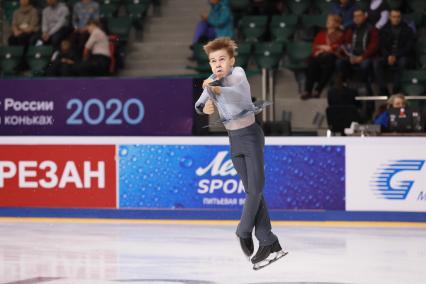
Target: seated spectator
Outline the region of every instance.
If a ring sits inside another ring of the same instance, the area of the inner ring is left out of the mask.
[[[99,21],[94,20],[90,20],[87,25],[87,29],[90,34],[89,38],[85,45],[83,56],[83,61],[79,65],[77,71],[79,76],[106,76],[109,72],[109,68],[111,60],[111,56],[109,46],[109,40],[107,36],[104,32],[100,27]]]
[[[9,45],[18,45],[27,46],[31,44],[35,43],[36,37],[36,33],[39,29],[39,20],[38,11],[31,5],[29,0],[20,0],[20,7],[14,12],[12,21],[11,30],[11,34],[8,40]]]
[[[388,110],[391,108],[403,108],[407,107],[407,103],[404,95],[400,94],[395,94],[390,97],[387,102],[386,107],[385,109],[381,111],[375,116],[374,120],[374,124],[378,124],[382,126],[385,129],[389,128],[389,115]]]
[[[51,44],[55,50],[58,49],[61,42],[70,32],[69,23],[69,10],[67,6],[63,3],[61,3],[57,0],[47,0],[47,7],[43,9],[42,16],[42,32],[39,36],[39,40],[41,40],[43,44]]]
[[[336,15],[328,15],[326,25],[326,30],[318,33],[315,38],[313,44],[313,51],[308,63],[306,78],[305,92],[301,97],[302,99],[315,98],[319,98],[324,88],[330,79],[334,71],[337,57],[337,53],[340,49],[340,46],[343,40],[343,33],[340,29],[342,22],[341,16]],[[317,84],[314,90],[315,83]]]
[[[387,24],[389,16],[389,7],[386,1],[387,0],[371,0],[370,5],[368,11],[368,21],[379,30],[381,29]]]
[[[73,8],[73,16],[72,21],[74,32],[71,37],[74,45],[76,47],[78,54],[81,54],[84,48],[85,42],[86,44],[88,37],[89,39],[89,34],[87,30],[87,25],[90,20],[99,20],[99,5],[96,1],[88,0],[82,0],[76,3]]]
[[[211,5],[211,9],[209,13],[201,15],[201,21],[197,24],[192,43],[191,47],[197,43],[203,43],[213,39],[217,37],[233,37],[234,33],[233,20],[233,16],[228,3],[228,0],[208,0]]]
[[[71,76],[75,75],[75,66],[78,58],[75,53],[71,47],[71,42],[68,40],[63,40],[60,45],[60,51],[54,57],[50,66],[47,72],[47,76]]]
[[[378,30],[367,21],[367,15],[365,11],[359,8],[354,11],[354,24],[349,28],[345,32],[343,44],[341,49],[343,53],[343,58],[337,60],[337,69],[343,76],[343,80],[346,81],[355,69],[359,70],[363,81],[366,85],[369,95],[372,94],[370,79],[372,60],[376,53],[378,48]]]
[[[391,70],[393,74],[392,78],[393,88],[393,93],[397,93],[401,91],[401,82],[400,77],[401,73],[406,66],[410,53],[413,49],[415,36],[411,29],[406,22],[402,21],[401,11],[397,10],[392,10],[390,14],[390,22],[381,30],[379,38],[380,38],[379,45],[380,57],[375,62],[375,74],[380,90],[380,95],[389,95],[385,78],[385,70]]]
[[[353,24],[353,14],[355,7],[354,1],[352,0],[339,0],[332,5],[330,13],[334,15],[339,15],[342,19],[343,24],[342,25],[343,29],[347,28]]]

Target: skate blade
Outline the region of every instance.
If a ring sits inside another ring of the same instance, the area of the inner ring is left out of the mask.
[[[276,254],[271,255],[266,259],[265,260],[260,262],[253,265],[253,269],[255,270],[259,270],[269,265],[287,255],[288,253],[281,250],[281,251],[274,253]]]

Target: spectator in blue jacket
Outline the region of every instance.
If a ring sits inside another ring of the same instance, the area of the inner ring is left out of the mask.
[[[345,29],[352,25],[353,23],[353,13],[356,7],[353,0],[339,0],[331,6],[331,10],[330,13],[335,15],[339,15],[342,19],[343,21],[342,28]]]
[[[381,125],[386,130],[389,126],[389,114],[388,110],[391,108],[403,108],[407,107],[407,104],[405,96],[401,94],[395,94],[390,97],[387,102],[386,107],[386,108],[377,114],[374,119],[374,124],[376,124]]]
[[[200,42],[206,42],[213,39],[217,37],[233,37],[234,33],[233,20],[233,16],[231,10],[229,6],[228,0],[209,0],[211,7],[210,13],[201,15],[201,21],[197,24],[194,35],[192,43],[193,44]]]

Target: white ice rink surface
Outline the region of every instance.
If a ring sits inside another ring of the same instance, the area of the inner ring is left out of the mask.
[[[282,245],[290,254],[260,271],[253,271],[250,263],[243,256],[234,234],[235,224],[160,224],[138,223],[92,223],[43,221],[45,222],[18,222],[2,220],[0,224],[0,283],[47,283],[52,284],[69,283],[178,283],[199,284],[222,283],[373,283],[397,283],[401,284],[426,283],[426,227],[412,228],[399,227],[344,226],[298,225],[294,224],[274,225],[274,231],[279,237]]]

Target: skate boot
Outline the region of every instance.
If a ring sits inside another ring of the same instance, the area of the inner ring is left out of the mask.
[[[283,251],[280,245],[278,240],[271,245],[267,246],[260,246],[257,252],[250,261],[254,264],[253,268],[254,270],[258,270],[265,267],[286,255],[288,253]]]

